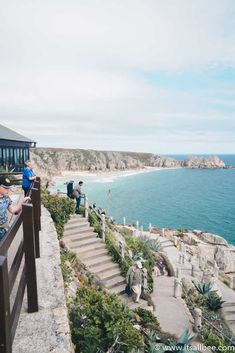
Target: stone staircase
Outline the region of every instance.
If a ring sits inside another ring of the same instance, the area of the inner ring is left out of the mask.
[[[118,295],[122,301],[126,303],[131,309],[135,309],[139,307],[152,311],[152,307],[148,306],[146,301],[140,299],[140,303],[136,303],[125,294],[125,278],[120,273],[119,265],[113,262],[112,257],[109,255],[105,245],[98,235],[90,225],[86,219],[79,215],[73,215],[65,226],[63,236],[63,240],[67,247],[76,254],[81,262],[86,266],[88,270],[102,281],[106,290],[110,293],[114,293]]]
[[[233,302],[225,302],[223,305],[223,312],[226,320],[230,328],[234,335],[235,333],[235,303]]]

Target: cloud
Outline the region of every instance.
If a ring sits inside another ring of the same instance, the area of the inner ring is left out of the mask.
[[[234,127],[234,107],[232,91],[235,82],[218,81],[217,86],[210,85],[205,88],[202,84],[187,92],[169,83],[164,87],[156,80],[151,80],[151,75],[157,72],[171,76],[178,75],[178,81],[182,74],[193,73],[197,75],[213,76],[215,72],[222,71],[227,68],[235,70],[235,29],[234,25],[235,5],[233,0],[177,0],[128,0],[124,1],[96,0],[44,0],[32,2],[28,0],[21,2],[14,0],[2,4],[0,17],[0,118],[2,123],[38,141],[40,145],[51,145],[74,147],[109,149],[147,150],[155,152],[169,150],[175,147],[190,150],[199,148],[195,138],[199,141],[202,135],[218,144],[218,140],[225,141],[226,132],[229,140],[233,137],[231,132]],[[186,145],[180,144],[179,135]],[[193,76],[190,81],[194,87]]]

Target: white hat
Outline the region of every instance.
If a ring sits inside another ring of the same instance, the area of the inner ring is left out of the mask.
[[[136,261],[136,264],[139,269],[143,268],[142,267],[142,265],[141,261]]]

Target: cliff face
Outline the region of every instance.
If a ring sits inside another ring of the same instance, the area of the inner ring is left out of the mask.
[[[177,167],[200,168],[222,168],[226,165],[217,157],[202,158],[192,157],[184,161],[180,161],[173,159],[149,153],[123,152],[101,151],[74,149],[42,148],[33,148],[31,151],[31,157],[35,164],[35,170],[40,174],[46,176],[60,175],[62,171],[85,171],[109,171],[141,168],[148,167],[167,167],[172,168]]]

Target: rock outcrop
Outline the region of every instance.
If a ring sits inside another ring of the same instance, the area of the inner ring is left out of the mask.
[[[60,175],[62,171],[77,171],[81,170],[92,171],[109,171],[131,169],[135,169],[149,167],[176,168],[182,167],[193,168],[222,168],[226,165],[217,157],[191,157],[184,161],[180,161],[175,159],[149,153],[125,152],[101,151],[75,149],[43,148],[33,148],[31,151],[31,156],[35,163],[36,171],[39,171],[41,175],[47,176]]]
[[[225,167],[225,163],[216,156],[210,156],[208,157],[190,157],[183,161],[183,167],[194,168],[223,168]]]

